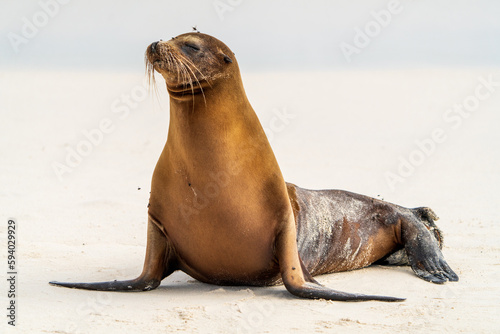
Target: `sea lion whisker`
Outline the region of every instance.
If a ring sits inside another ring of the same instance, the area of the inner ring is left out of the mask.
[[[177,82],[180,82],[184,90],[187,86],[187,82],[190,80],[187,77],[186,71],[183,66],[183,65],[179,60],[175,54],[172,54],[172,60],[175,65],[176,70],[177,74]]]
[[[182,81],[183,86],[185,89],[190,88],[192,89],[192,80],[190,74],[186,68],[185,64],[178,58],[176,58],[177,61],[183,74],[183,83]]]
[[[157,87],[155,75],[155,70],[153,65],[149,60],[147,56],[147,52],[146,50],[145,57],[145,69],[147,78],[147,82],[150,94],[154,94],[155,95],[157,100],[159,101],[159,93]]]
[[[200,88],[204,101],[204,102],[206,106],[206,99],[202,85],[198,79],[196,75],[193,70],[192,70],[190,66],[186,65],[183,61],[184,66],[190,71],[197,83],[199,88]],[[193,100],[194,98],[194,90],[193,92]],[[185,59],[182,55],[181,58],[183,58]],[[194,105],[194,100],[193,103]],[[181,60],[182,62],[182,59]],[[207,82],[208,84],[208,81]]]
[[[206,80],[205,81],[211,88],[212,86],[208,77],[206,77],[204,73],[202,73],[199,69],[192,61],[185,57],[181,55],[180,56],[180,57],[187,61],[190,66],[194,67],[195,70],[202,76],[202,80]]]
[[[202,81],[203,79],[211,88],[211,85],[208,79],[198,68],[194,63],[187,58],[180,54],[179,55],[180,59],[183,63],[189,70],[191,72],[199,87],[203,97],[205,105],[206,105],[206,99],[203,88],[201,83],[194,72],[191,67],[193,67],[199,72],[202,77]]]
[[[172,63],[172,66],[175,67],[176,72],[177,76],[177,82],[182,82],[184,89],[187,85],[184,83],[188,80],[182,65],[178,59],[176,54],[172,53],[169,53],[170,59]]]
[[[185,75],[185,80],[183,83],[185,88],[189,86],[191,90],[192,102],[192,112],[194,112],[195,102],[195,96],[194,91],[193,80],[189,71],[187,70],[189,69],[186,65],[181,59],[178,58],[176,59],[180,65],[182,70]]]
[[[182,75],[182,77],[180,81],[184,89],[188,88],[191,79],[187,70],[185,67],[185,66],[179,58],[177,54],[174,54],[173,57],[174,60],[178,69]]]
[[[209,80],[204,73],[199,70],[199,69],[191,60],[180,54],[179,56],[191,67],[192,67],[201,75],[203,80],[209,81]]]
[[[169,53],[169,58],[172,64],[172,67],[174,67],[176,71],[177,81],[178,82],[182,82],[183,78],[182,76],[181,78],[181,72],[176,58],[174,54]]]
[[[175,60],[178,64],[178,67],[182,70],[183,76],[183,80],[181,81],[184,88],[184,89],[188,87],[191,89],[191,93],[193,100],[193,109],[194,111],[195,97],[193,81],[198,79],[196,77],[190,68],[183,62],[181,58],[178,57],[181,55],[175,54],[174,53],[175,59]],[[198,84],[202,90],[201,85],[198,80]],[[194,77],[194,80],[191,74],[192,73]]]
[[[175,56],[173,54],[169,53],[170,62],[171,60],[172,64],[176,64],[175,65],[176,73],[177,75],[177,81],[181,81],[180,74],[179,65],[177,63]]]

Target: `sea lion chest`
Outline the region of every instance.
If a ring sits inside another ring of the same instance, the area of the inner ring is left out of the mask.
[[[162,225],[169,239],[175,247],[182,270],[202,281],[219,284],[246,284],[258,282],[267,284],[275,280],[279,273],[279,268],[275,260],[274,243],[277,229],[282,218],[273,189],[273,172],[261,176],[259,171],[248,167],[248,162],[232,157],[224,158],[200,155],[189,163],[175,159],[172,155],[173,151],[166,148],[156,167],[153,178],[149,212],[152,217]],[[283,204],[283,211],[287,208]]]

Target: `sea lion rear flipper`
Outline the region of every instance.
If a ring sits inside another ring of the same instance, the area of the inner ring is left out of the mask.
[[[439,248],[430,246],[427,241],[423,241],[420,239],[428,239],[424,237],[422,238],[416,238],[411,242],[407,243],[405,247],[407,251],[410,264],[415,274],[419,277],[427,281],[434,283],[441,284],[447,281],[457,281],[459,280],[458,276],[449,266],[445,260]]]
[[[158,287],[162,279],[169,275],[177,269],[175,262],[175,253],[164,233],[161,229],[161,225],[157,223],[150,217],[148,224],[147,241],[146,256],[142,274],[138,278],[131,280],[86,283],[73,283],[52,281],[48,283],[57,286],[80,289],[104,291],[145,291],[152,290]]]
[[[276,255],[278,259],[283,282],[287,290],[294,295],[302,298],[315,299],[323,299],[341,301],[367,301],[371,300],[384,301],[404,301],[406,298],[399,298],[395,297],[355,294],[333,290],[323,286],[314,280],[303,264],[301,260],[297,249],[296,238],[295,224],[292,217],[290,220],[278,235],[276,241]]]
[[[442,236],[433,220],[438,218],[429,208],[418,208],[412,210],[416,219],[404,219],[402,222],[402,236],[405,249],[408,256],[409,263],[416,275],[425,280],[434,283],[441,284],[447,281],[458,281],[459,277],[449,266],[445,260],[440,248],[442,247]]]

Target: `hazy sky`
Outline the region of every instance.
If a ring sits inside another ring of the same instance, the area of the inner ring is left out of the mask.
[[[236,53],[241,67],[247,70],[288,70],[371,67],[474,66],[500,66],[500,2],[494,0],[454,1],[418,0],[410,1],[346,0],[342,1],[322,0],[303,1],[225,0],[114,1],[104,0],[0,0],[0,66],[9,68],[30,67],[52,68],[56,67],[138,69],[143,67],[143,54],[148,44],[159,39],[166,39],[191,30],[194,25],[201,31],[221,39]]]

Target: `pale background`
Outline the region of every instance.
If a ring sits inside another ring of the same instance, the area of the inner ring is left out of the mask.
[[[337,46],[343,41],[352,42],[355,27],[363,27],[371,19],[370,12],[385,9],[390,1],[369,0],[353,1],[288,1],[240,0],[130,1],[65,0],[67,4],[61,5],[58,12],[18,54],[14,54],[6,36],[8,32],[20,33],[23,24],[22,17],[30,19],[41,9],[37,1],[2,0],[0,16],[0,53],[3,67],[33,67],[101,69],[118,68],[142,69],[141,56],[148,44],[155,40],[166,39],[188,31],[196,25],[200,31],[213,35],[226,42],[236,53],[243,69],[317,69],[368,66],[475,66],[498,65],[500,61],[500,44],[497,39],[500,31],[500,4],[495,0],[463,1],[398,1],[403,9],[401,13],[394,16],[391,23],[371,45],[349,67]],[[225,3],[231,8],[219,15],[215,8],[217,3]]]
[[[16,52],[9,41],[9,33],[22,34],[23,17],[30,21],[42,10],[38,1],[0,1],[0,238],[5,246],[7,219],[14,218],[18,226],[18,265],[17,328],[8,328],[4,315],[0,327],[14,333],[157,333],[179,331],[195,333],[239,333],[416,332],[499,332],[498,303],[500,296],[499,200],[500,176],[500,85],[455,127],[443,119],[448,110],[472,97],[484,78],[500,83],[500,3],[492,1],[400,1],[401,10],[349,63],[338,48],[342,42],[353,44],[355,30],[373,21],[371,12],[386,9],[389,1],[140,1],[68,1]],[[187,32],[193,26],[222,40],[236,53],[249,99],[266,129],[286,180],[305,187],[347,189],[410,207],[431,206],[441,218],[438,223],[445,233],[445,256],[462,280],[439,287],[416,278],[408,268],[372,267],[356,271],[319,277],[320,282],[339,290],[408,297],[400,304],[303,301],[288,295],[283,288],[219,287],[201,284],[178,272],[164,281],[159,289],[145,293],[98,293],[49,287],[48,280],[89,281],[132,278],[141,271],[145,245],[146,210],[152,170],[163,146],[168,124],[168,97],[158,77],[160,96],[135,99],[128,108],[123,99],[145,89],[143,54],[148,43]],[[114,125],[71,172],[58,179],[52,165],[65,162],[68,152],[77,148],[104,118]],[[391,187],[385,178],[388,172],[397,173],[400,161],[418,153],[417,142],[426,141],[438,127],[446,136],[403,181]],[[7,307],[5,270],[0,268],[0,309]],[[218,3],[232,4],[232,10],[219,15],[214,7]],[[292,115],[273,129],[274,119],[285,112]],[[115,106],[126,107],[128,114],[113,113]],[[6,246],[1,247],[1,263],[6,263]]]

